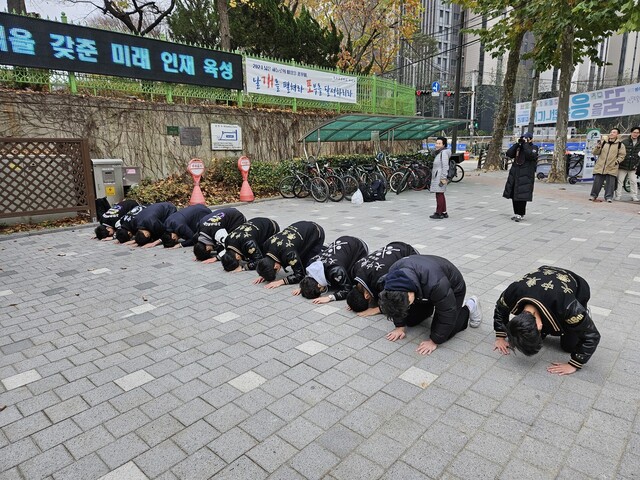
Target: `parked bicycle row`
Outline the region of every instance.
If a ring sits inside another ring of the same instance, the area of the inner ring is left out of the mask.
[[[429,152],[393,157],[381,152],[371,161],[363,163],[352,160],[337,161],[332,165],[331,161],[309,157],[306,161],[292,167],[290,174],[284,177],[279,184],[279,191],[284,198],[304,198],[310,196],[319,202],[331,201],[338,202],[344,199],[349,200],[360,187],[383,184],[385,193],[390,191],[398,194],[408,189],[415,190],[429,189],[433,157]],[[452,182],[460,182],[464,176],[464,169],[457,163]]]

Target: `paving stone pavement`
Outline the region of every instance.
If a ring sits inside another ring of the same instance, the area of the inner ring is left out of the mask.
[[[538,183],[524,223],[511,222],[511,203],[501,197],[506,173],[470,173],[447,192],[449,220],[429,220],[436,202],[429,192],[406,192],[387,201],[360,205],[279,199],[238,207],[247,217],[270,216],[283,227],[297,220],[314,220],[324,226],[328,242],[345,233],[361,237],[374,249],[394,240],[408,241],[422,252],[446,256],[463,271],[469,294],[479,295],[485,316],[480,329],[467,329],[425,358],[414,352],[429,326],[410,328],[406,339],[392,343],[383,338],[393,325],[383,317],[360,318],[345,309],[344,301],[318,306],[291,294],[292,286],[269,290],[253,284],[255,272],[225,274],[219,265],[194,263],[191,250],[137,249],[91,240],[92,229],[83,228],[40,235],[4,237],[0,242],[0,404],[7,407],[0,414],[0,479],[272,479],[547,478],[640,478],[640,224],[639,205],[623,202],[594,204],[587,201],[590,185],[561,186]],[[591,282],[591,310],[603,340],[585,369],[565,378],[546,373],[549,362],[567,360],[556,339],[547,339],[540,355],[502,357],[493,351],[492,309],[503,287],[543,263],[571,268]]]

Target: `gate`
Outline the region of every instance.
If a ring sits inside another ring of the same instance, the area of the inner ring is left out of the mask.
[[[16,217],[84,211],[89,211],[93,219],[96,215],[95,204],[95,197],[87,139],[0,138],[0,218]]]

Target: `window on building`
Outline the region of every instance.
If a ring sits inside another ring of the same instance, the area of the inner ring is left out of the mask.
[[[447,25],[450,21],[450,13],[448,12],[446,12],[445,19],[445,23],[447,23]]]
[[[442,18],[443,18],[444,12],[443,10],[439,10],[439,17]]]
[[[443,58],[439,57],[437,59],[437,65],[440,66],[442,61],[442,59]]]

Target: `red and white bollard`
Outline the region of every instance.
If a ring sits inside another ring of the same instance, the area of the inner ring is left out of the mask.
[[[248,176],[250,168],[250,162],[249,158],[245,156],[241,156],[238,161],[238,168],[242,174],[243,182],[241,187],[239,199],[243,202],[250,202],[254,201],[255,197],[249,184],[248,180]]]
[[[192,158],[189,162],[187,169],[190,174],[191,174],[194,181],[194,188],[190,200],[189,204],[192,205],[199,204],[206,205],[206,201],[199,185],[201,177],[205,170],[205,167],[203,161],[197,158]]]

